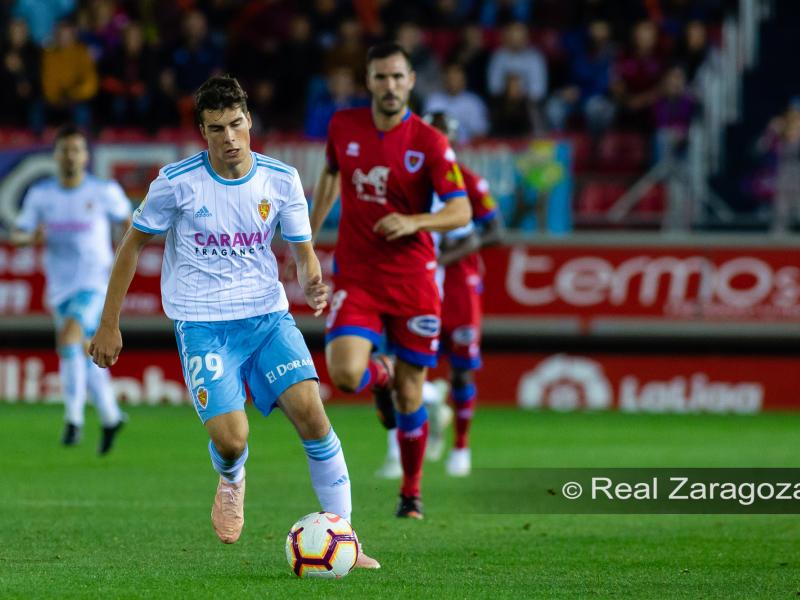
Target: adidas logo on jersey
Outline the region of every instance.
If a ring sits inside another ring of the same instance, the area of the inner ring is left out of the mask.
[[[197,211],[194,215],[195,218],[202,217],[211,217],[212,213],[203,205],[201,209]]]

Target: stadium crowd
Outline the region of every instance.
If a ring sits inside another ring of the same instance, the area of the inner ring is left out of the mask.
[[[183,0],[171,3],[148,0],[18,0],[1,3],[2,40],[0,128],[26,127],[37,134],[67,118],[96,132],[108,127],[128,128],[146,135],[165,128],[193,127],[192,92],[211,74],[229,72],[240,79],[248,92],[257,133],[300,133],[310,138],[324,138],[330,117],[337,108],[367,104],[363,78],[366,49],[377,40],[395,39],[410,53],[418,77],[413,104],[420,111],[443,109],[460,122],[460,142],[490,136],[515,137],[581,127],[596,136],[611,127],[682,134],[698,108],[691,89],[699,70],[713,50],[726,0],[302,0]]]

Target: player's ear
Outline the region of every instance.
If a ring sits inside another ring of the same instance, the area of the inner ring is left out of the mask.
[[[248,125],[248,129],[251,129],[252,127],[252,121],[251,112],[248,110],[246,114],[246,118]]]
[[[409,89],[413,89],[415,85],[416,79],[416,73],[414,70],[410,70],[409,73]]]
[[[198,125],[202,138],[205,140],[209,139],[207,137],[204,123],[200,122]]]

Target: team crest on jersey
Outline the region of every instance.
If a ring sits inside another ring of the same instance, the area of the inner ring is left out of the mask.
[[[258,205],[259,214],[262,220],[262,221],[266,222],[270,212],[270,208],[271,208],[269,203],[266,199],[262,199]]]
[[[204,410],[207,406],[208,400],[208,392],[206,388],[200,387],[197,391],[197,401]]]
[[[348,144],[346,152],[346,155],[352,157],[358,157],[360,154],[360,146],[358,142],[351,141]]]
[[[423,165],[425,157],[424,153],[413,150],[409,150],[405,152],[404,160],[404,164],[407,170],[411,173],[417,172]]]

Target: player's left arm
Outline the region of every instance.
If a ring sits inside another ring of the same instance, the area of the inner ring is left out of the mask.
[[[306,298],[308,304],[314,311],[314,317],[319,316],[327,306],[328,286],[323,282],[321,265],[314,251],[312,241],[289,243],[292,255],[297,266],[297,278]]]
[[[313,249],[312,232],[308,211],[308,205],[299,175],[295,170],[291,184],[290,193],[281,207],[279,214],[282,236],[289,244],[291,253],[296,265],[298,282],[303,290],[308,304],[314,311],[314,316],[320,316],[327,305],[328,287],[322,280],[322,272],[320,263]]]
[[[467,225],[472,217],[472,211],[468,197],[463,175],[456,161],[456,155],[443,135],[435,132],[429,140],[429,150],[424,157],[427,162],[427,172],[433,189],[446,206],[434,213],[429,212],[413,214],[390,213],[379,220],[374,227],[374,231],[383,235],[390,241],[422,231],[437,232],[446,232]]]

